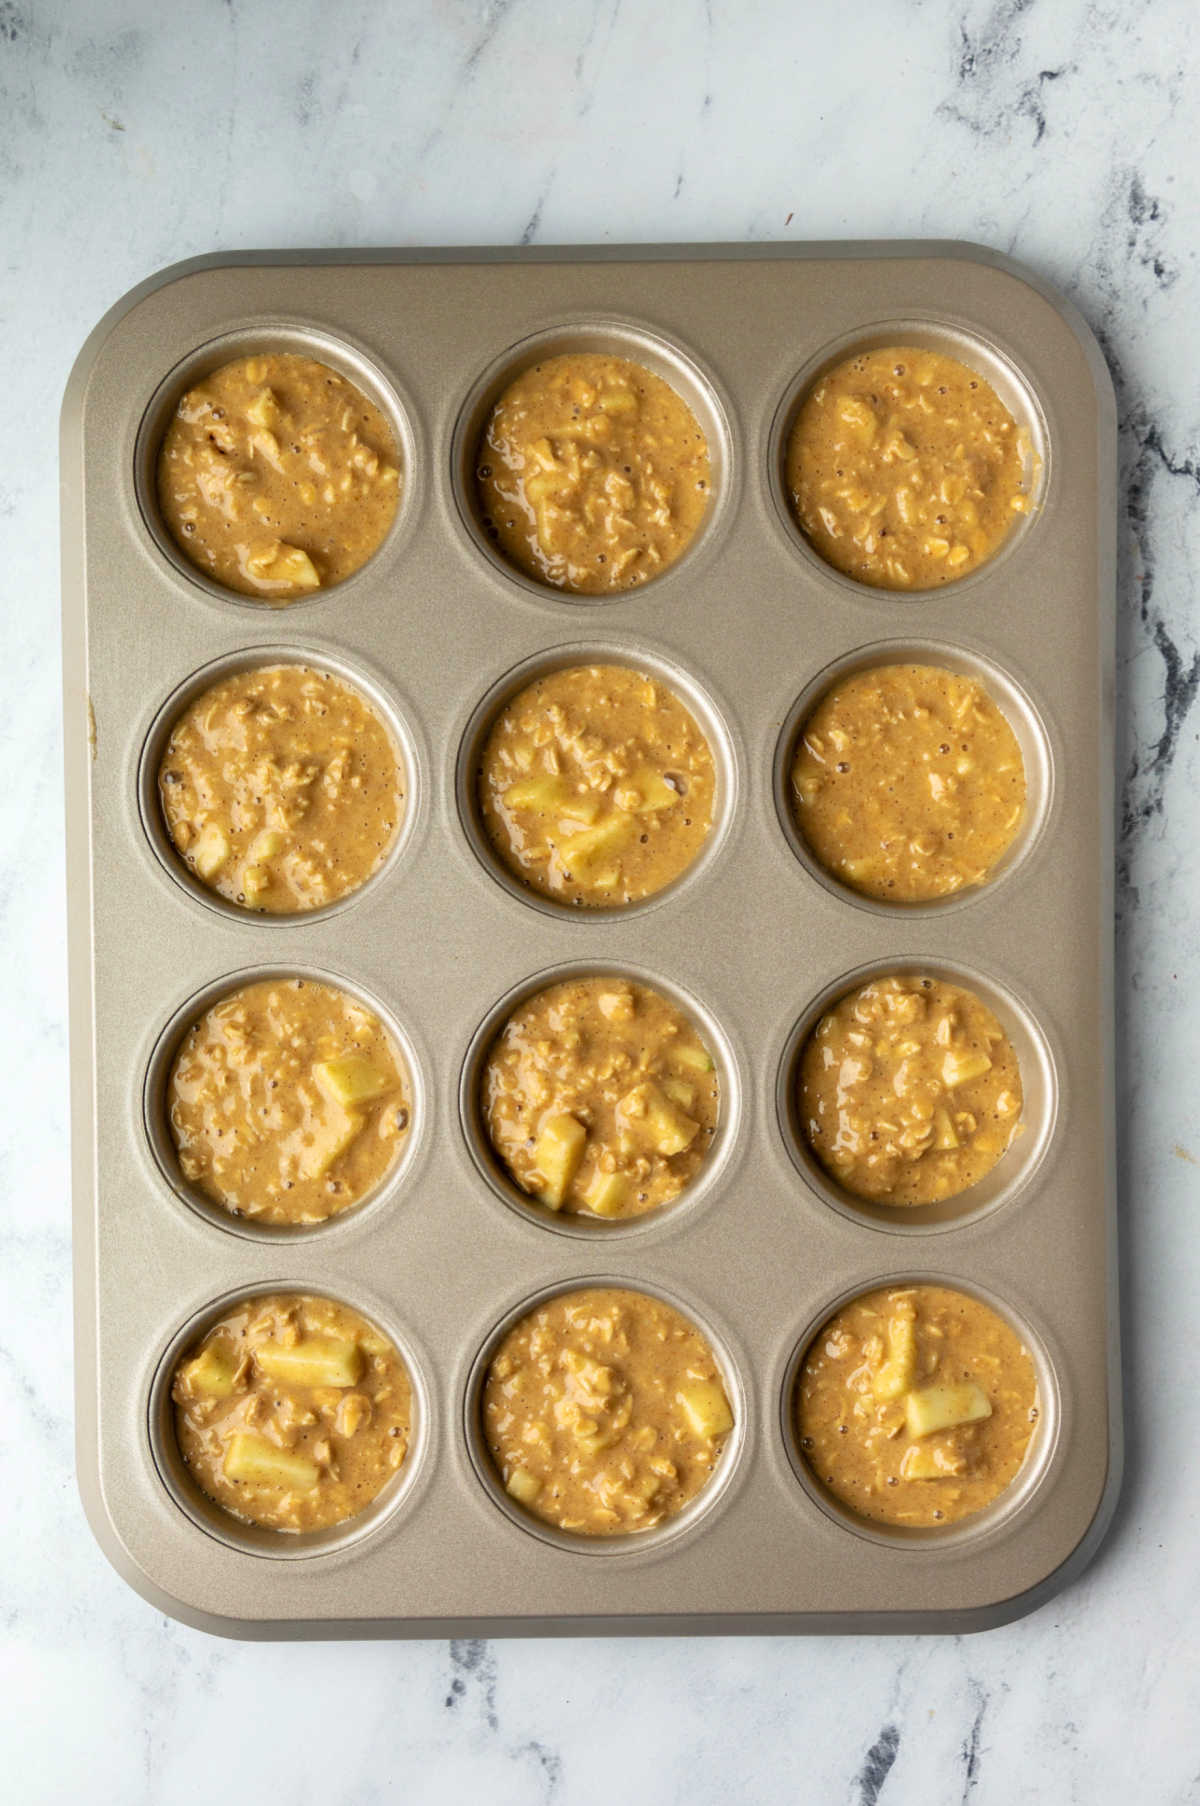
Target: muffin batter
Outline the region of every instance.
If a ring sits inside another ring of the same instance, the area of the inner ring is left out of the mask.
[[[409,1448],[412,1417],[411,1384],[396,1347],[360,1314],[330,1299],[299,1293],[254,1296],[231,1309],[179,1363],[173,1383],[176,1434],[181,1456],[200,1489],[234,1516],[281,1532],[313,1531],[344,1521],[366,1508],[403,1464]]]
[[[186,1031],[167,1084],[168,1117],[182,1175],[195,1189],[233,1215],[271,1224],[312,1225],[349,1209],[378,1187],[402,1148],[411,1118],[399,1054],[379,1019],[355,997],[307,978],[264,980],[236,990],[213,1005]]]
[[[984,883],[1013,840],[1025,811],[1026,779],[1020,748],[1004,714],[978,681],[939,667],[897,664],[856,673],[835,684],[805,723],[791,770],[792,802],[797,828],[821,864],[850,887],[873,898],[900,903],[925,901]]]
[[[477,794],[486,832],[501,861],[529,887],[560,902],[594,907],[635,902],[672,883],[694,860],[712,827],[715,775],[710,746],[689,711],[661,681],[629,666],[568,667],[537,679],[508,703],[490,732],[480,763]]]
[[[319,908],[357,889],[380,867],[395,837],[404,808],[403,772],[389,733],[375,711],[359,693],[335,677],[303,666],[290,664],[251,670],[220,681],[190,705],[174,726],[159,769],[159,793],[168,834],[186,863],[201,881],[232,903],[265,913],[291,914]]]
[[[578,594],[628,590],[663,572],[685,551],[707,509],[712,484],[707,440],[690,408],[664,380],[635,362],[606,354],[572,353],[534,363],[503,392],[493,409],[477,451],[477,500],[485,529],[510,563],[538,580]]]
[[[874,980],[839,1000],[819,1021],[801,1055],[798,1094],[800,1124],[811,1151],[842,1188],[856,1196],[896,1207],[924,1205],[955,1196],[979,1181],[998,1162],[1018,1130],[1023,1097],[1016,1053],[992,1012],[973,993],[935,977],[900,974]]]
[[[687,1016],[664,996],[648,987],[610,976],[567,980],[531,997],[510,1016],[488,1056],[480,1090],[484,1121],[494,1151],[518,1185],[548,1209],[611,1218],[636,1217],[675,1198],[698,1173],[716,1132],[720,1087],[713,1060]]]
[[[483,1393],[483,1427],[488,1448],[508,1493],[527,1510],[561,1529],[585,1535],[611,1536],[648,1529],[678,1513],[699,1493],[714,1471],[734,1420],[716,1360],[700,1331],[672,1307],[639,1291],[592,1288],[557,1295],[522,1319],[504,1339],[491,1363]]]
[[[1033,1359],[1010,1324],[972,1295],[930,1284],[881,1289],[861,1296],[836,1313],[815,1338],[804,1359],[797,1388],[796,1421],[800,1445],[815,1477],[843,1504],[865,1519],[894,1525],[946,1527],[987,1507],[1010,1483],[1023,1463],[1040,1412]]]
[[[1029,511],[1026,475],[1030,456],[1026,436],[984,377],[950,357],[913,347],[891,347],[855,355],[820,378],[801,407],[787,447],[787,480],[799,524],[818,554],[836,569],[865,584],[899,591],[932,588],[965,575],[994,555],[1018,517]]]
[[[163,442],[158,465],[158,497],[163,520],[186,559],[227,589],[280,604],[341,582],[362,566],[381,544],[396,514],[401,477],[393,435],[381,412],[351,383],[332,368],[296,354],[274,353],[241,358],[220,368],[182,396]]]

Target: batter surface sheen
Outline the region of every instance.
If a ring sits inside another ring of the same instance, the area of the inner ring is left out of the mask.
[[[285,603],[346,580],[377,550],[395,517],[400,489],[399,461],[392,431],[378,408],[338,371],[311,359],[290,353],[261,353],[226,364],[183,394],[158,454],[157,490],[163,520],[185,558],[225,588],[273,603]]]
[[[946,1527],[989,1506],[1013,1480],[1025,1459],[1040,1410],[1032,1357],[1011,1324],[977,1298],[947,1287],[914,1283],[866,1293],[839,1310],[821,1329],[804,1357],[796,1391],[796,1428],[801,1450],[815,1477],[839,1501],[866,1520],[915,1527]]]
[[[173,1382],[176,1436],[182,1458],[201,1490],[236,1517],[274,1530],[294,1532],[327,1528],[362,1512],[401,1467],[408,1453],[412,1424],[412,1384],[395,1346],[361,1314],[329,1298],[284,1292],[252,1297],[229,1310],[179,1362]]]
[[[688,1017],[665,996],[648,986],[608,976],[567,980],[533,996],[513,1012],[489,1053],[482,1083],[484,1119],[493,1148],[519,1186],[549,1209],[610,1219],[639,1216],[677,1197],[699,1172],[717,1130],[719,1081],[712,1057]]]
[[[823,696],[803,727],[791,769],[791,800],[796,827],[820,863],[851,888],[882,901],[905,903],[928,901],[985,883],[1019,831],[1025,808],[1026,776],[1020,748],[1005,715],[978,680],[940,667],[894,663],[842,678]]]
[[[241,908],[275,914],[295,914],[326,905],[359,888],[382,864],[399,828],[404,806],[404,775],[397,751],[379,715],[358,691],[332,675],[291,663],[242,672],[217,682],[186,708],[173,727],[158,772],[159,797],[168,834],[186,864],[204,884]]]
[[[848,1193],[885,1205],[920,1206],[956,1196],[983,1178],[998,1162],[1019,1129],[1023,1097],[1017,1056],[997,1018],[971,991],[931,976],[900,974],[875,979],[839,1000],[822,1016],[800,1055],[798,1097],[799,1117],[806,1140],[818,1160]]]
[[[787,479],[796,516],[806,537],[827,564],[862,583],[897,591],[936,587],[962,577],[994,555],[1017,520],[1031,508],[1026,479],[1031,457],[1026,435],[987,381],[977,372],[947,355],[902,345],[856,354],[819,378],[800,409],[787,449]]]
[[[635,1290],[591,1288],[558,1295],[538,1307],[508,1332],[491,1363],[483,1394],[483,1428],[488,1449],[508,1493],[525,1509],[561,1529],[584,1535],[613,1536],[651,1528],[681,1511],[710,1480],[735,1420],[709,1343],[694,1324],[665,1302]]]
[[[691,713],[660,678],[625,665],[568,667],[538,678],[507,704],[490,731],[479,766],[478,797],[486,833],[501,861],[528,887],[560,902],[595,908],[634,902],[662,890],[692,864],[712,828],[716,774],[711,749]]]
[[[707,511],[712,482],[707,439],[690,408],[667,382],[639,364],[614,355],[579,352],[543,359],[519,375],[500,396],[485,427],[476,455],[477,502],[485,530],[510,563],[537,580],[577,594],[619,591],[641,584],[668,568],[686,549]]]
[[[216,1002],[187,1030],[173,1064],[168,1085],[168,1118],[182,1176],[197,1190],[235,1216],[271,1224],[309,1225],[351,1208],[383,1182],[404,1143],[411,1117],[400,1055],[377,1016],[351,995],[308,978],[270,979],[243,987]]]

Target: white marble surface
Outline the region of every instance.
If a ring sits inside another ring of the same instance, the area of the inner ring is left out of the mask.
[[[1192,0],[871,0],[823,9],[770,1],[441,0],[442,4],[244,0],[0,0],[0,309],[10,426],[0,439],[0,690],[4,1099],[0,1268],[0,1524],[0,1794],[25,1806],[71,1799],[162,1806],[204,1797],[371,1802],[599,1802],[628,1789],[664,1801],[1061,1803],[1200,1801],[1197,1316],[1200,1312],[1200,1109],[1197,1090],[1200,465],[1195,24]],[[904,236],[970,237],[1011,251],[1074,296],[1110,353],[1122,406],[1119,984],[1129,1478],[1113,1534],[1086,1577],[1030,1620],[977,1638],[261,1646],[225,1644],[161,1619],[110,1572],[85,1529],[73,1484],[55,477],[57,400],[77,347],[94,320],[129,286],[165,263],[218,247]]]

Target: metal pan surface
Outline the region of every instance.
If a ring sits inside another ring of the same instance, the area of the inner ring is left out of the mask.
[[[117,1569],[158,1608],[212,1632],[248,1637],[973,1630],[1021,1616],[1079,1571],[1112,1517],[1120,1471],[1114,1184],[1111,833],[1115,469],[1113,392],[1096,344],[1073,309],[1024,271],[977,246],[894,243],[287,254],[204,259],[163,272],[122,300],[83,347],[63,405],[62,481],[79,1475],[90,1524]],[[402,1039],[419,1122],[402,1168],[368,1205],[309,1234],[274,1236],[195,1206],[164,1160],[160,1083],[188,1008],[242,978],[283,970],[329,977],[373,1002]],[[677,1303],[710,1336],[738,1418],[716,1482],[662,1530],[584,1548],[521,1518],[491,1481],[477,1421],[482,1361],[526,1302],[596,1279],[627,1284]],[[294,657],[356,682],[384,715],[409,767],[402,840],[375,880],[339,906],[287,921],[221,909],[185,879],[154,816],[154,759],[173,708],[208,676]],[[497,1006],[556,974],[601,969],[643,976],[688,1004],[717,1054],[724,1088],[719,1144],[702,1183],[674,1209],[604,1232],[540,1220],[508,1195],[482,1147],[469,1082]],[[954,1284],[995,1304],[1034,1351],[1044,1408],[1029,1461],[998,1506],[935,1538],[867,1532],[817,1496],[793,1441],[789,1403],[799,1355],[833,1306],[856,1292],[909,1277]],[[719,766],[718,825],[705,855],[674,887],[628,911],[565,914],[522,895],[490,865],[469,805],[472,749],[518,678],[581,656],[665,671],[705,725]],[[396,524],[375,557],[347,583],[278,611],[220,592],[180,559],[155,515],[153,463],[166,418],[188,380],[245,350],[304,350],[351,375],[393,422],[407,474]],[[975,363],[1027,427],[1040,467],[1037,508],[992,563],[934,593],[869,591],[824,567],[793,528],[782,487],[783,444],[805,386],[850,347],[923,344]],[[313,1541],[249,1535],[193,1492],[172,1444],[167,1403],[172,1358],[226,1300],[275,1288],[327,1292],[379,1322],[401,1346],[414,1380],[416,1435],[402,1483],[339,1532]],[[812,865],[778,805],[792,737],[831,672],[914,657],[984,674],[1018,730],[1031,780],[1027,828],[997,881],[936,908],[890,909],[853,898]],[[692,547],[663,577],[615,597],[566,597],[528,582],[497,561],[473,514],[469,476],[478,423],[501,384],[539,351],[616,348],[669,377],[701,418],[713,454],[714,500]],[[787,1082],[803,1030],[857,975],[888,968],[960,976],[996,1008],[1021,1053],[1029,1129],[967,1209],[900,1220],[848,1208],[796,1143]]]

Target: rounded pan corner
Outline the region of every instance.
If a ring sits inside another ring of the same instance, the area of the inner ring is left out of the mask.
[[[165,266],[131,287],[108,308],[85,339],[75,358],[65,384],[60,409],[60,430],[63,440],[75,428],[81,409],[82,399],[94,368],[105,345],[119,324],[153,294],[189,277],[215,268],[251,265],[262,261],[261,254],[236,252],[212,252],[181,260]]]
[[[129,1550],[105,1504],[95,1475],[84,1467],[81,1455],[76,1466],[77,1491],[87,1526],[106,1561],[122,1581],[153,1610],[186,1627],[232,1642],[310,1641],[443,1634],[438,1626],[428,1632],[402,1621],[372,1620],[245,1619],[219,1614],[178,1596],[161,1585]]]
[[[1007,253],[977,242],[965,240],[933,241],[913,249],[928,249],[932,254],[977,264],[994,269],[1020,284],[1048,306],[1060,318],[1079,345],[1092,378],[1102,427],[1107,433],[1116,434],[1117,402],[1112,375],[1099,339],[1078,305],[1053,283],[1029,265]]]
[[[127,1548],[104,1502],[97,1474],[85,1467],[81,1449],[76,1458],[76,1486],[85,1521],[101,1553],[117,1575],[152,1609],[188,1627],[233,1640],[248,1640],[288,1634],[285,1628],[268,1629],[246,1620],[230,1619],[203,1610],[167,1591],[148,1573]]]
[[[925,1622],[906,1628],[957,1634],[970,1634],[1001,1628],[1024,1618],[1054,1599],[1081,1576],[1098,1553],[1112,1527],[1121,1493],[1124,1473],[1124,1448],[1119,1421],[1114,1420],[1111,1427],[1107,1472],[1096,1509],[1073,1548],[1053,1568],[1028,1587],[1008,1597],[977,1607],[970,1607],[939,1614],[936,1623]]]

